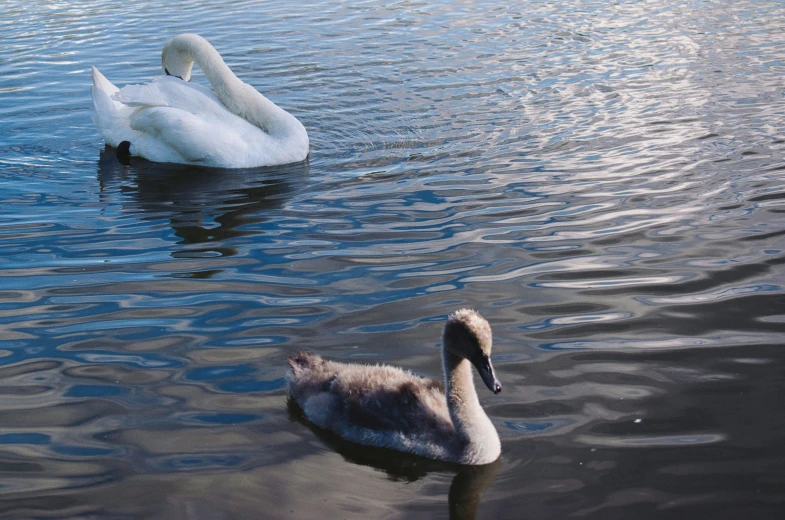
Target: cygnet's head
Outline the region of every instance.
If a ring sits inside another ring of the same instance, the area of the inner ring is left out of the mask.
[[[165,74],[179,78],[185,81],[189,81],[194,62],[193,58],[194,48],[203,42],[210,46],[203,37],[193,34],[181,34],[169,40],[164,47],[162,53],[162,69]]]
[[[501,391],[501,384],[496,377],[490,358],[492,346],[492,332],[489,324],[479,313],[470,309],[460,309],[449,316],[443,331],[443,348],[453,354],[469,360],[477,369],[483,381],[490,390],[497,394]]]

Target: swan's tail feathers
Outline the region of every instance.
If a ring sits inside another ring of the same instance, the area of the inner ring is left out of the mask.
[[[119,108],[111,98],[113,94],[120,90],[102,75],[94,65],[92,69],[93,84],[91,89],[95,112],[94,121],[100,128],[104,122],[108,115],[116,113]]]
[[[324,392],[326,389],[324,385],[333,374],[327,374],[327,369],[328,362],[321,358],[320,356],[303,351],[299,351],[287,357],[290,368],[285,374],[288,390],[292,397],[302,406],[308,397]]]
[[[323,363],[323,360],[320,356],[303,351],[298,351],[298,352],[288,357],[288,362],[293,372],[296,373],[304,370],[311,369]]]
[[[93,84],[91,89],[94,107],[93,120],[102,136],[109,145],[116,147],[123,141],[131,139],[132,135],[129,126],[128,119],[133,109],[126,107],[121,103],[114,101],[111,96],[120,90],[93,66],[92,71]]]
[[[92,66],[93,88],[93,97],[95,98],[96,93],[96,89],[111,95],[120,90],[113,84],[94,66]]]

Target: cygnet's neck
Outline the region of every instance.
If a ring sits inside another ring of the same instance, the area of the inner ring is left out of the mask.
[[[461,440],[466,444],[465,450],[466,458],[465,463],[480,464],[489,463],[497,459],[501,449],[499,437],[495,428],[480,404],[474,385],[471,363],[464,358],[454,355],[443,347],[442,352],[447,404],[454,427]]]
[[[255,89],[238,78],[225,63],[216,49],[202,38],[195,39],[183,39],[180,50],[194,61],[204,73],[215,93],[228,110],[260,128],[272,137],[290,140],[294,138],[304,142],[307,148],[308,139],[305,128],[295,117],[279,107]]]

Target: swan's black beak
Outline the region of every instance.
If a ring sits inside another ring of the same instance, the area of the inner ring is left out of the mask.
[[[472,361],[479,373],[483,381],[490,390],[495,394],[501,393],[502,386],[496,377],[490,358],[484,354],[476,357]]]
[[[164,67],[164,71],[167,76],[171,76],[171,74],[166,67],[165,69]],[[180,76],[173,76],[175,77],[181,80],[182,80],[182,77]]]

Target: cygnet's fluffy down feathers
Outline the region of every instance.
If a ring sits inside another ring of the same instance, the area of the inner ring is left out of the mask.
[[[318,355],[300,352],[289,357],[288,385],[291,396],[302,408],[305,415],[315,425],[331,430],[347,440],[362,444],[393,449],[444,461],[474,465],[487,464],[496,460],[502,450],[497,431],[479,402],[473,380],[472,365],[476,368],[488,388],[495,393],[502,391],[490,360],[492,336],[488,322],[473,310],[461,309],[449,317],[443,330],[441,350],[445,384],[433,379],[423,378],[401,369],[389,366],[350,364],[324,360]]]
[[[344,438],[363,444],[390,448],[428,456],[445,451],[445,443],[450,444],[455,435],[445,397],[443,383],[435,379],[423,378],[393,366],[349,364],[325,360],[317,355],[304,352],[289,356],[290,371],[287,375],[291,396],[299,403],[308,419],[318,426],[334,431]]]

